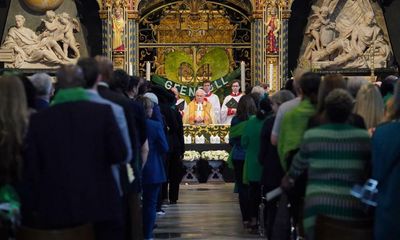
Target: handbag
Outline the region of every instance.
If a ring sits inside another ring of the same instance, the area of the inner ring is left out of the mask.
[[[286,193],[284,192],[281,196],[278,203],[278,207],[276,215],[277,216],[274,222],[271,236],[271,240],[289,240],[291,235],[292,224],[290,212],[290,205],[288,197]]]
[[[379,183],[382,185],[382,183],[386,182],[389,178],[396,166],[396,165],[400,163],[400,157],[398,156],[394,162],[391,165],[388,171],[388,173],[383,175],[384,177],[380,182],[378,180],[370,178],[365,182],[362,186],[358,184],[354,185],[350,192],[351,195],[359,199],[361,202],[370,207],[377,207],[378,203],[377,202],[377,197],[379,192],[378,187]]]

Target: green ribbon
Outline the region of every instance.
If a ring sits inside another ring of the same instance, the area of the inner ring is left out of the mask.
[[[196,91],[199,87],[199,85],[184,84],[175,82],[171,80],[169,80],[158,75],[153,75],[150,80],[158,85],[165,87],[166,89],[170,89],[173,87],[177,88],[178,91],[180,95],[191,97],[194,97]],[[213,81],[211,83],[213,91],[214,92],[219,89],[223,87],[240,76],[240,68],[238,68],[224,77]]]

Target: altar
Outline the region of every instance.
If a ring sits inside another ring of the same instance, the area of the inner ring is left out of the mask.
[[[231,147],[229,144],[229,125],[215,124],[209,125],[184,125],[185,151],[183,162],[186,168],[186,174],[183,178],[182,182],[189,183],[220,182],[220,183],[233,181],[233,171],[227,167],[227,161]]]

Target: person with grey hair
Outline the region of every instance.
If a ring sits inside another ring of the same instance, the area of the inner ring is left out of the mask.
[[[266,93],[265,89],[262,87],[258,85],[259,86],[254,86],[251,91],[252,94],[257,94],[259,97],[259,99],[262,99]]]
[[[299,82],[302,75],[309,71],[309,69],[296,68],[293,74],[293,87],[296,93],[297,93],[297,97],[291,100],[286,102],[280,106],[276,114],[274,125],[271,134],[271,141],[273,145],[277,145],[278,143],[279,136],[281,125],[281,123],[285,114],[290,111],[297,106],[298,106],[301,100],[302,96],[302,92],[300,88]]]
[[[303,221],[306,238],[311,240],[320,238],[314,235],[314,231],[316,220],[318,215],[337,219],[334,221],[342,221],[345,226],[347,220],[360,220],[367,217],[362,202],[350,195],[350,191],[353,186],[358,183],[364,182],[371,155],[371,144],[369,135],[367,131],[347,124],[347,120],[352,111],[353,103],[353,98],[345,89],[333,89],[324,100],[325,108],[325,112],[327,119],[327,123],[306,131],[301,142],[299,151],[295,156],[288,172],[282,180],[281,186],[286,189],[291,188],[299,176],[307,169],[308,178],[305,199]]]
[[[36,73],[29,78],[36,90],[35,106],[33,107],[38,111],[43,110],[49,106],[50,99],[52,95],[54,90],[51,76],[46,73]]]
[[[212,110],[212,106],[209,102],[205,101],[205,94],[204,90],[200,89],[198,89],[195,94],[195,99],[189,103],[187,107],[184,112],[183,122],[187,124],[203,125],[214,124],[216,123],[214,112]]]
[[[264,194],[278,187],[283,176],[284,176],[284,172],[280,162],[276,146],[273,145],[270,138],[278,109],[282,104],[295,98],[292,92],[288,90],[281,90],[270,97],[273,112],[272,116],[266,119],[262,127],[260,135],[260,151],[258,157],[258,161],[263,168],[260,182],[263,187]],[[264,217],[264,224],[266,231],[266,235],[268,239],[272,239],[272,232],[277,211],[277,205],[278,199],[267,202]]]

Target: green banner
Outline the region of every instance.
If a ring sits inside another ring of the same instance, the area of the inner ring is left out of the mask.
[[[177,88],[178,91],[180,95],[191,97],[194,97],[195,95],[196,90],[202,86],[200,85],[191,85],[187,84],[187,85],[181,83],[177,83],[173,81],[169,80],[158,75],[154,75],[151,77],[151,81],[166,88],[166,89],[170,89],[173,87]],[[211,82],[212,87],[212,91],[214,92],[223,87],[240,76],[240,68],[238,68],[224,77],[218,79]]]

